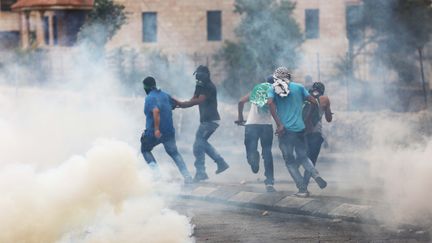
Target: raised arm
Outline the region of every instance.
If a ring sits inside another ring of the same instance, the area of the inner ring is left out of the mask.
[[[307,100],[312,103],[316,105],[318,104],[317,100],[313,96],[309,95],[307,97],[306,95],[306,100]]]
[[[161,136],[160,129],[160,112],[159,108],[155,108],[152,110],[154,122],[154,135],[156,138],[160,138]]]

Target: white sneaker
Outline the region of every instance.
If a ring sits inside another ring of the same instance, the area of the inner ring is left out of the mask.
[[[308,191],[304,192],[300,192],[300,191],[296,193],[295,192],[294,196],[302,198],[306,198],[310,196],[310,193]]]

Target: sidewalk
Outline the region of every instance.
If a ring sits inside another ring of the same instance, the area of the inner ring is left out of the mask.
[[[265,210],[305,215],[344,220],[356,222],[378,223],[379,221],[374,216],[374,211],[379,209],[381,213],[385,208],[374,205],[366,205],[353,202],[353,200],[334,197],[312,196],[305,198],[300,198],[292,195],[295,192],[281,191],[272,193],[268,193],[264,191],[258,191],[253,188],[245,186],[227,185],[212,183],[201,183],[184,189],[179,197],[189,199],[198,200],[202,200],[219,203],[223,203],[245,207],[255,208]]]
[[[293,195],[294,192],[288,191],[280,191],[272,193],[265,192],[263,189],[257,190],[255,186],[240,185],[242,186],[217,183],[199,183],[199,184],[184,188],[179,197],[189,200],[199,200],[214,203],[219,203],[262,210],[272,212],[280,212],[301,215],[332,219],[336,222],[343,221],[372,224],[401,232],[414,232],[417,234],[425,234],[431,230],[430,226],[424,225],[420,225],[416,222],[406,222],[396,225],[381,220],[378,215],[390,214],[390,207],[376,202],[366,203],[358,202],[354,199],[331,196],[312,195],[307,198],[300,198]]]

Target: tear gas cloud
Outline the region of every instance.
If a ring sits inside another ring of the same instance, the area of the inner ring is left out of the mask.
[[[193,242],[191,225],[188,218],[169,209],[169,201],[179,190],[178,173],[170,162],[164,163],[166,158],[162,157],[160,161],[163,177],[161,181],[155,182],[139,151],[139,138],[144,127],[143,98],[120,97],[122,86],[103,62],[95,63],[91,53],[76,48],[62,52],[63,60],[68,62],[66,72],[56,77],[55,73],[46,76],[45,80],[36,79],[38,71],[16,62],[5,62],[1,74],[0,99],[1,103],[0,130],[3,135],[0,141],[1,158],[0,163],[0,242]],[[55,62],[53,56],[44,61]]]
[[[194,83],[192,72],[197,64],[202,64],[183,56],[165,58],[156,53],[143,64],[144,55],[137,55],[137,71],[142,64],[147,67],[148,72],[137,72],[130,76],[134,82],[130,91],[124,91],[124,80],[108,68],[110,56],[94,58],[90,50],[80,50],[76,48],[58,53],[53,52],[48,60],[67,72],[60,75],[51,72],[46,80],[33,80],[37,70],[27,69],[16,62],[6,63],[0,71],[0,81],[4,84],[0,91],[1,114],[0,119],[0,155],[0,213],[0,241],[48,242],[52,241],[69,242],[76,240],[86,242],[189,242],[192,229],[188,219],[167,208],[166,197],[155,196],[154,191],[161,190],[174,193],[179,189],[174,185],[158,185],[150,179],[145,163],[138,151],[140,134],[145,125],[143,113],[143,97],[125,96],[130,94],[141,95],[137,90],[141,90],[141,80],[147,75],[155,76],[159,86],[176,97],[189,98],[193,94]],[[408,220],[425,222],[432,213],[431,198],[428,193],[432,180],[427,173],[432,169],[429,162],[432,148],[430,136],[424,129],[432,120],[430,112],[398,114],[391,112],[344,112],[344,106],[333,102],[335,118],[331,124],[324,124],[325,134],[330,146],[322,151],[323,156],[330,154],[339,154],[347,166],[340,167],[325,163],[318,163],[318,169],[329,167],[328,175],[322,174],[331,183],[322,193],[343,196],[352,196],[346,191],[362,191],[357,196],[367,201],[371,199],[371,191],[380,192],[372,197],[390,205],[391,214],[379,215],[384,220],[397,224]],[[211,139],[215,146],[230,163],[239,170],[230,170],[214,179],[221,182],[239,182],[244,179],[253,180],[263,175],[253,175],[249,170],[244,152],[242,128],[233,127],[236,119],[236,106],[219,90],[221,125]],[[174,111],[178,146],[190,170],[193,162],[191,147],[199,120],[197,109]],[[169,175],[175,179],[179,176],[170,159],[161,148],[155,148],[155,157]],[[328,82],[326,92],[333,101],[342,96],[347,88],[339,83]],[[130,57],[135,51],[130,49],[123,57],[125,70],[133,70],[134,63]],[[287,170],[276,172],[276,189],[279,181],[291,180]],[[283,164],[275,137],[274,146],[275,163]],[[385,102],[390,98],[384,95],[375,103]],[[40,83],[40,87],[29,87],[35,83]],[[100,137],[109,139],[96,142]],[[102,62],[88,62],[97,59]],[[207,161],[209,167],[215,166]],[[221,81],[214,79],[215,84]]]

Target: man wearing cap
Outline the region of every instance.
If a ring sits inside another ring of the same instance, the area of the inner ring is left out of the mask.
[[[310,96],[309,92],[305,89],[303,85],[291,81],[291,75],[286,67],[278,67],[273,74],[274,81],[273,88],[268,92],[269,97],[268,101],[271,113],[277,125],[276,133],[279,138],[279,146],[289,172],[296,184],[298,191],[295,195],[302,197],[308,196],[307,189],[305,186],[304,179],[299,170],[301,164],[305,170],[311,173],[312,179],[313,177],[321,189],[325,188],[327,185],[326,181],[322,178],[307,156],[306,147],[304,139],[304,135],[305,125],[303,119],[302,112],[303,102],[306,100],[316,103],[315,99]],[[294,157],[294,150],[296,154]]]
[[[273,158],[271,148],[272,150],[273,134],[273,129],[271,117],[267,103],[268,95],[268,90],[272,88],[273,79],[272,75],[266,79],[267,82],[258,84],[255,86],[251,93],[242,97],[238,103],[238,120],[234,122],[238,125],[245,125],[245,132],[244,145],[245,143],[247,161],[249,164],[253,173],[258,173],[259,167],[260,155],[258,151],[258,142],[260,140],[262,156],[264,163],[264,174],[266,178],[264,182],[267,192],[275,192],[274,186],[274,177]],[[244,120],[243,115],[244,104],[248,102],[252,103],[247,120]]]
[[[178,107],[183,108],[188,108],[197,105],[199,106],[200,120],[200,124],[195,137],[195,141],[193,145],[193,151],[195,158],[195,162],[196,174],[193,180],[197,182],[208,179],[205,167],[205,153],[217,163],[217,169],[215,173],[218,174],[229,168],[229,166],[222,157],[208,141],[210,137],[216,130],[219,126],[220,117],[217,108],[217,90],[210,78],[210,72],[208,67],[200,65],[194,73],[196,80],[196,85],[194,95],[190,100],[181,102],[182,101],[176,101]]]
[[[182,157],[179,153],[176,145],[175,134],[175,130],[173,124],[172,113],[172,109],[175,108],[175,103],[168,94],[157,88],[155,79],[152,77],[146,77],[143,81],[144,89],[147,95],[145,99],[144,110],[146,118],[146,128],[141,137],[141,151],[144,157],[144,158],[152,169],[158,170],[156,161],[151,151],[154,147],[161,143],[162,143],[169,156],[173,159],[184,179],[185,184],[192,183],[192,178],[184,162]]]

